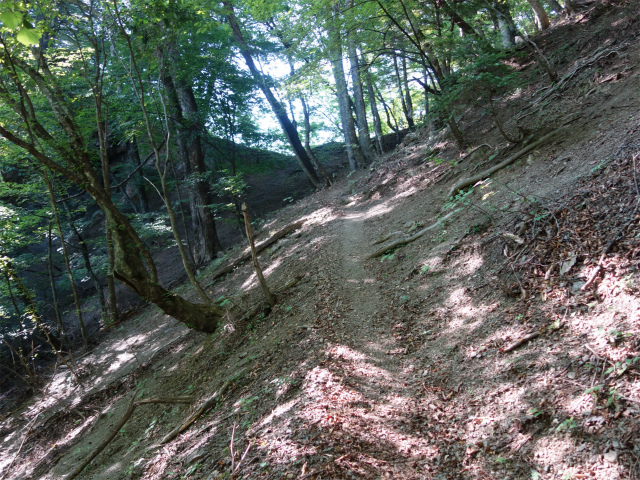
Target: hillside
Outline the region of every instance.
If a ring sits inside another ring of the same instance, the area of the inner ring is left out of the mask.
[[[471,148],[461,152],[446,130],[432,135],[425,127],[409,135],[398,148],[370,166],[271,214],[261,226],[259,241],[300,220],[304,224],[259,256],[268,283],[275,291],[285,286],[274,309],[255,309],[264,303],[251,263],[215,280],[215,273],[244,253],[239,246],[199,275],[212,298],[228,297],[229,315],[222,331],[209,336],[193,331],[150,306],[105,333],[99,345],[77,361],[81,384],[61,365],[54,370],[46,389],[1,418],[0,471],[5,479],[65,479],[113,433],[113,439],[75,479],[334,479],[367,478],[420,479],[640,479],[640,170],[640,7],[636,1],[608,1],[585,4],[578,14],[561,20],[533,39],[557,67],[560,81],[552,86],[526,54],[513,60],[530,81],[511,98],[500,99],[501,111],[534,137],[525,146],[506,143],[489,116],[471,108],[459,119]],[[461,194],[448,195],[453,186],[529,148],[525,154]],[[167,437],[207,400],[209,409],[173,437]],[[405,241],[369,258],[394,239]],[[186,283],[176,290],[195,301]]]

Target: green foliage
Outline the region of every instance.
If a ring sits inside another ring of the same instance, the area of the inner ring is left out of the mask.
[[[467,198],[473,193],[474,189],[472,188],[464,192],[460,192],[444,204],[443,209],[448,210],[458,207],[459,205],[463,205],[467,206],[470,204],[470,200]]]
[[[386,260],[392,260],[394,257],[396,252],[390,251],[385,253],[381,256],[381,262],[382,262]]]
[[[26,46],[37,45],[42,37],[42,31],[35,27],[27,11],[26,5],[22,2],[8,0],[4,0],[0,5],[0,20],[8,30],[15,34],[15,38],[22,44]]]
[[[484,52],[463,66],[449,77],[447,84],[443,86],[442,94],[437,97],[434,108],[442,115],[447,116],[453,115],[461,108],[465,108],[470,104],[488,108],[493,99],[507,94],[524,84],[521,76],[509,63],[509,53],[499,52],[490,53]]]

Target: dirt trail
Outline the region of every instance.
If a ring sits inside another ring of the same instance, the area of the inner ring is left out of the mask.
[[[420,478],[422,466],[415,461],[429,452],[428,442],[411,434],[411,419],[416,387],[410,358],[404,355],[406,347],[395,333],[397,319],[393,312],[395,308],[388,292],[390,286],[376,275],[373,268],[365,264],[365,252],[371,250],[370,237],[366,231],[366,221],[378,212],[376,206],[361,207],[352,202],[337,212],[339,219],[333,227],[335,241],[327,268],[336,282],[336,308],[343,307],[345,313],[334,321],[333,332],[325,350],[326,360],[323,365],[324,394],[314,399],[311,410],[325,412],[315,428],[316,436],[322,438],[325,450],[331,453],[326,460],[314,464],[310,471],[329,473],[340,479],[346,471],[356,471],[363,476],[384,474],[387,478],[401,477],[411,470],[415,478]],[[308,418],[320,418],[317,414],[308,413]]]
[[[388,306],[382,304],[380,293],[381,283],[371,273],[365,270],[362,252],[369,248],[369,243],[365,235],[364,224],[367,213],[350,206],[343,213],[342,221],[338,225],[340,246],[340,269],[339,276],[344,282],[344,288],[341,294],[345,304],[351,306],[357,305],[346,318],[345,323],[347,331],[356,332],[359,336],[353,339],[354,347],[365,347],[371,355],[381,361],[385,346],[390,350],[393,345],[394,339],[388,335],[388,331],[383,327],[384,313]]]

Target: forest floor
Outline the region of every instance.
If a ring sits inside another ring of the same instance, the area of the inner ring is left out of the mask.
[[[212,281],[214,271],[242,254],[239,247],[200,275],[212,297],[229,296],[230,316],[221,332],[208,336],[192,331],[150,307],[107,332],[99,345],[78,361],[81,384],[59,366],[44,391],[1,420],[0,475],[7,479],[64,479],[113,431],[115,438],[76,479],[350,479],[640,479],[640,89],[639,8],[636,2],[597,2],[534,39],[552,58],[564,80],[554,90],[540,77],[508,101],[514,117],[539,139],[570,119],[569,127],[464,195],[447,200],[447,192],[460,179],[488,168],[521,149],[502,140],[488,117],[469,111],[461,121],[471,144],[491,146],[466,156],[445,136],[430,137],[424,130],[408,136],[400,147],[361,172],[281,210],[262,225],[260,240],[301,219],[305,224],[259,256],[268,282],[275,289],[298,277],[299,281],[279,296],[276,308],[247,319],[240,312],[263,301],[251,265],[243,265],[221,280]],[[393,232],[413,234],[453,211],[457,212],[413,242],[373,258],[375,239]],[[217,391],[221,400],[175,438],[163,444],[161,440]],[[115,428],[133,400],[162,399],[167,403],[139,404],[121,430]],[[526,64],[522,72],[534,75],[534,65]],[[176,289],[195,299],[187,285]]]

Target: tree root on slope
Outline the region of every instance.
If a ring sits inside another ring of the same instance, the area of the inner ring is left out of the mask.
[[[102,452],[111,442],[116,436],[121,429],[132,416],[136,407],[143,405],[158,403],[181,404],[188,404],[193,402],[193,397],[165,397],[145,399],[136,402],[137,391],[134,394],[129,402],[127,409],[115,427],[111,431],[107,438],[102,441],[91,454],[86,457],[84,461],[79,464],[69,475],[65,477],[65,480],[72,480],[84,470],[98,454]]]
[[[460,180],[451,188],[447,195],[447,198],[451,197],[460,190],[472,185],[488,177],[516,161],[519,158],[547,141],[555,135],[566,128],[571,121],[554,130],[521,150],[500,163],[476,175]]]
[[[419,231],[413,235],[405,237],[400,238],[389,243],[385,245],[379,249],[365,258],[370,259],[383,255],[387,251],[392,249],[400,245],[405,244],[411,243],[419,238],[428,231],[432,230],[438,226],[443,223],[451,217],[463,209],[460,208],[451,212],[433,224]]]
[[[199,417],[205,413],[215,405],[234,382],[247,373],[249,369],[245,368],[225,381],[221,387],[213,395],[208,398],[178,427],[173,430],[161,440],[160,444],[165,444],[172,440],[180,434],[187,430]]]

